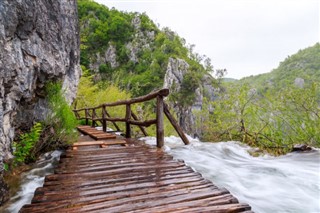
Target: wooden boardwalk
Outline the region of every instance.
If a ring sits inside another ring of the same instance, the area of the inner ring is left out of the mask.
[[[251,207],[246,204],[242,204],[226,190],[217,187],[187,166],[184,162],[175,160],[160,149],[145,145],[131,139],[124,139],[114,138],[106,139],[107,133],[102,134],[85,126],[82,131],[95,136],[99,135],[104,140],[90,141],[88,136],[84,137],[71,149],[67,150],[65,154],[61,156],[61,160],[54,174],[46,176],[44,186],[36,190],[32,203],[24,206],[19,212],[30,212],[34,213],[41,212],[104,212],[108,213],[119,212],[174,212],[178,213],[187,212],[250,212]]]

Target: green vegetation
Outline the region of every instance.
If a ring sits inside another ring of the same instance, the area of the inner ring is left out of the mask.
[[[12,166],[16,166],[28,163],[34,162],[39,155],[44,152],[67,146],[71,142],[75,141],[78,137],[75,129],[77,122],[73,113],[65,99],[62,88],[61,83],[55,83],[51,82],[46,85],[45,89],[47,96],[47,100],[49,108],[45,121],[38,122],[28,131],[22,132],[13,144],[14,154],[15,158],[14,158]],[[6,164],[6,169],[9,169],[9,164]]]
[[[190,66],[188,76],[183,83],[191,89],[199,86],[201,77],[207,72],[205,67],[201,64],[205,57],[192,52],[193,46],[189,47],[186,44],[184,39],[179,37],[176,33],[167,28],[160,30],[146,14],[120,12],[113,8],[111,9],[89,0],[78,0],[79,15],[81,34],[81,65],[90,71],[90,73],[105,81],[111,82],[122,90],[129,91],[134,97],[147,94],[153,90],[162,88],[164,76],[168,65],[169,58],[177,58],[185,60]],[[112,65],[110,61],[105,61],[104,58],[110,47],[115,47],[117,65]],[[183,95],[189,99],[188,103],[194,98],[192,93],[186,90]],[[211,66],[209,59],[208,62],[207,66]],[[96,66],[90,66],[90,65],[99,64]]]
[[[50,82],[46,86],[47,100],[49,105],[50,111],[45,122],[46,129],[50,129],[50,134],[51,136],[47,138],[48,140],[45,145],[50,149],[66,145],[77,140],[77,133],[75,129],[76,125],[77,125],[77,121],[70,107],[66,101],[64,97],[64,92],[63,92],[61,83]]]
[[[7,163],[3,163],[3,168],[5,172],[9,171],[9,165]]]
[[[220,93],[218,99],[213,102],[206,102],[205,109],[198,113],[199,119],[197,124],[204,132],[204,139],[213,141],[230,140],[239,140],[268,151],[275,154],[280,154],[285,153],[291,150],[294,144],[305,144],[316,147],[320,147],[320,67],[319,43],[314,46],[300,51],[296,54],[287,58],[280,66],[271,73],[243,79],[232,83],[225,83],[225,92]],[[305,79],[304,85],[295,85],[295,78],[300,78]],[[272,84],[266,84],[262,82],[272,81]],[[318,60],[314,60],[317,56]]]
[[[13,153],[15,157],[14,160],[14,164],[16,165],[24,163],[32,162],[35,160],[36,154],[34,148],[37,143],[38,142],[43,128],[41,123],[37,123],[31,128],[30,132],[24,133],[20,135],[19,142],[14,142],[13,146],[14,148],[14,153]]]

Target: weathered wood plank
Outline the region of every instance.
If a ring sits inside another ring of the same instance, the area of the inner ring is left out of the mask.
[[[76,198],[68,200],[61,200],[50,202],[50,207],[58,206],[58,208],[61,208],[61,205],[67,206],[73,205],[82,206],[104,202],[108,201],[121,200],[118,204],[128,202],[124,199],[140,196],[140,200],[142,197],[145,201],[149,198],[155,197],[152,195],[159,193],[159,195],[163,194],[168,193],[166,196],[169,197],[173,195],[171,193],[178,190],[183,191],[190,193],[190,191],[205,188],[212,187],[212,185],[206,184],[199,185],[187,183],[183,185],[172,185],[168,187],[165,192],[162,188],[155,187],[153,188],[141,189],[130,192],[126,191],[117,192],[110,194],[104,194],[96,196],[84,197],[81,198],[81,202]],[[48,203],[44,202],[37,203],[37,208],[48,207]],[[68,212],[72,210],[72,208],[68,208]],[[114,206],[117,203],[113,203]]]
[[[115,140],[103,141],[99,140],[101,141],[84,141],[73,143],[72,146],[86,146],[103,145],[118,145],[125,144],[127,143],[123,140],[119,140],[117,141]]]
[[[80,176],[76,174],[72,174],[64,175],[57,174],[47,175],[45,179],[46,182],[53,181],[74,180],[82,180],[86,181],[87,180],[91,180],[103,178],[112,178],[116,179],[122,177],[127,177],[137,175],[142,173],[141,171],[135,171],[128,173],[115,173],[111,174],[107,171],[103,172],[100,172],[98,176],[93,173],[94,174],[88,173],[90,174],[84,174]],[[188,168],[184,166],[185,167],[174,168],[168,167],[170,168],[163,168],[162,167],[161,172],[165,173],[166,172],[174,172],[183,170],[184,171]],[[154,169],[144,170],[143,172],[144,175],[149,176],[157,172]],[[193,172],[191,171],[186,171],[189,172]]]

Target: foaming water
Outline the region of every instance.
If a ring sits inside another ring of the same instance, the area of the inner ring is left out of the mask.
[[[199,172],[207,179],[211,181],[217,186],[226,188],[236,197],[242,202],[250,204],[252,208],[255,212],[267,213],[280,212],[313,213],[320,212],[320,150],[302,153],[292,153],[278,157],[274,157],[267,155],[260,157],[253,157],[246,152],[252,148],[237,142],[204,143],[193,139],[190,145],[184,146],[179,137],[165,137],[165,151],[172,155],[177,159],[182,159],[195,170]],[[151,137],[142,138],[150,145],[155,145],[155,138]]]
[[[12,197],[9,202],[6,206],[9,206],[3,211],[6,213],[18,213],[22,206],[26,204],[30,204],[34,194],[36,188],[43,186],[44,181],[44,177],[49,174],[52,174],[54,169],[54,165],[56,165],[60,159],[61,151],[56,151],[44,154],[33,166],[31,170],[22,174],[21,180],[22,180],[20,189],[15,196]]]

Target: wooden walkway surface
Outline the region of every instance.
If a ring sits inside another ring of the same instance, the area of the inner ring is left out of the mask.
[[[102,212],[106,213],[121,212],[174,212],[178,213],[187,212],[250,212],[251,207],[246,204],[240,204],[227,190],[219,188],[203,178],[199,173],[195,172],[183,162],[175,160],[160,149],[142,144],[136,141],[114,138],[95,141],[89,141],[87,135],[75,145],[73,150],[69,149],[61,158],[60,162],[54,174],[46,176],[44,186],[36,190],[32,203],[24,206],[19,212],[30,212],[34,213],[41,212]],[[95,131],[89,128],[84,130],[91,134]],[[102,139],[106,135],[96,132]]]

